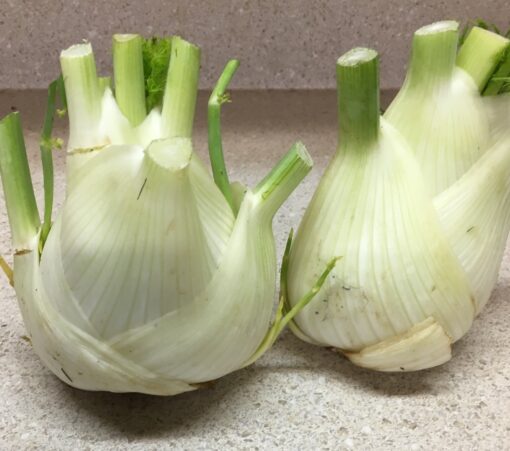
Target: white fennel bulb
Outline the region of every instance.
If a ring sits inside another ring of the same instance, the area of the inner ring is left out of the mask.
[[[200,61],[199,49],[179,38],[146,43],[137,35],[121,35],[114,37],[114,65],[115,95],[105,80],[97,77],[91,45],[81,44],[62,52],[61,60],[70,124],[68,151],[68,181],[66,198],[53,224],[40,221],[34,199],[18,114],[8,115],[0,124],[0,167],[15,250],[13,282],[29,336],[39,357],[62,381],[81,389],[170,395],[194,389],[250,363],[270,346],[283,323],[280,316],[271,327],[276,271],[275,247],[271,222],[275,212],[311,168],[311,158],[299,142],[254,189],[246,188],[243,196],[233,196],[230,185],[220,190],[193,150],[191,138]],[[210,100],[211,155],[215,178],[225,177],[219,130],[220,104],[225,98],[224,90],[238,65],[230,62]],[[47,160],[48,140],[43,140],[43,162],[45,166],[45,220],[51,210],[51,156]],[[159,51],[158,65],[167,53],[163,88],[146,75],[156,71],[147,52]],[[55,84],[50,92],[50,104],[54,103]]]
[[[508,181],[510,162],[510,140],[500,140],[497,146],[487,143],[484,155],[455,183],[434,200],[430,194],[429,179],[407,138],[385,117],[379,117],[378,56],[374,50],[354,49],[339,59],[337,65],[339,128],[339,146],[318,187],[301,223],[291,251],[287,282],[288,305],[295,306],[324,263],[333,257],[340,259],[315,298],[296,317],[292,328],[298,336],[314,344],[336,348],[345,354],[354,364],[381,371],[412,371],[436,366],[451,359],[451,345],[467,332],[476,314],[486,302],[495,282],[509,229],[510,187]],[[422,113],[418,108],[411,122]]]

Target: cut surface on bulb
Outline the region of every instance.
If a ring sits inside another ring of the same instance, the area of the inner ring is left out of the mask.
[[[429,317],[411,328],[403,334],[390,338],[373,346],[367,347],[356,353],[345,353],[346,357],[356,365],[370,369],[387,372],[400,372],[415,371],[440,365],[451,359],[451,340],[440,325],[435,321],[433,317]]]

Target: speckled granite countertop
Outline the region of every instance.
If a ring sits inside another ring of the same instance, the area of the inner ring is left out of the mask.
[[[44,368],[23,337],[25,333],[13,291],[2,275],[0,300],[0,449],[110,450],[195,449],[434,449],[510,449],[510,251],[506,252],[498,283],[488,306],[477,319],[468,335],[455,345],[453,359],[441,367],[417,373],[401,374],[379,374],[357,368],[336,354],[301,342],[290,333],[285,333],[272,350],[254,365],[223,378],[211,388],[170,398],[83,392],[66,386]],[[254,184],[298,138],[308,146],[317,164],[313,171],[280,211],[273,224],[280,256],[289,228],[297,224],[325,166],[335,147],[336,137],[335,93],[325,91],[295,92],[234,92],[232,104],[226,106],[224,117],[224,147],[232,178]],[[40,92],[0,92],[0,112],[2,116],[14,106],[22,112],[36,190],[40,199],[42,191],[37,132],[41,122],[45,94]],[[200,95],[195,144],[201,155],[205,157],[205,95]],[[0,252],[4,255],[10,252],[8,227],[3,201],[0,208]],[[56,157],[56,204],[61,204],[64,188],[64,158],[59,153]]]
[[[42,88],[58,75],[58,56],[61,50],[84,39],[89,40],[94,47],[100,74],[111,66],[111,34],[139,32],[145,36],[179,34],[202,48],[202,72],[199,85],[205,89],[214,85],[226,61],[231,58],[239,58],[243,64],[232,81],[232,87],[246,89],[322,89],[335,87],[334,63],[339,56],[354,46],[370,46],[381,53],[381,86],[388,88],[401,86],[410,50],[412,33],[421,26],[440,20],[454,19],[463,23],[480,18],[507,30],[509,17],[508,0],[381,0],[285,0],[215,0],[204,7],[204,0],[146,0],[142,1],[116,0],[101,1],[97,0],[3,0],[0,4],[0,59],[0,88]]]

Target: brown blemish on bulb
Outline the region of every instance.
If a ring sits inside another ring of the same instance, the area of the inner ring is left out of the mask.
[[[68,152],[68,155],[83,154],[91,153],[96,151],[100,151],[104,149],[109,143],[109,139],[108,142],[104,144],[95,147],[87,148],[77,148],[73,149]]]
[[[28,249],[19,249],[21,250],[17,250],[14,254],[14,256],[20,256],[28,254],[32,252],[32,250]]]

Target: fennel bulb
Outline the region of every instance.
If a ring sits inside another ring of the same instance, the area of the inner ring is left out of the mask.
[[[314,344],[336,348],[357,365],[381,371],[413,371],[442,364],[451,358],[451,345],[467,332],[475,316],[487,300],[495,282],[510,225],[510,140],[499,140],[496,145],[489,134],[482,156],[449,188],[434,199],[430,193],[430,170],[419,157],[408,134],[400,130],[388,116],[379,116],[378,55],[371,49],[354,49],[340,58],[337,65],[339,128],[339,145],[308,207],[291,250],[287,281],[288,308],[296,305],[320,267],[333,256],[340,259],[315,298],[296,317],[291,329],[300,337]],[[407,118],[409,122],[425,123],[429,113],[427,104],[423,106],[425,113],[416,105],[415,115]],[[451,150],[446,142],[442,151],[446,154],[457,149],[455,142]],[[423,130],[415,129],[424,136],[431,129],[427,123]],[[456,156],[444,155],[454,161]]]
[[[70,125],[66,200],[51,225],[52,183],[51,138],[52,113],[48,113],[42,145],[45,180],[45,215],[41,225],[33,193],[18,113],[10,114],[0,122],[0,166],[15,251],[13,281],[23,318],[35,350],[47,367],[67,384],[83,389],[170,395],[194,389],[254,361],[270,346],[289,317],[279,316],[270,328],[276,273],[275,249],[271,223],[273,215],[311,168],[311,160],[303,145],[297,142],[275,168],[253,189],[233,190],[230,185],[219,188],[193,150],[191,138],[200,61],[200,49],[177,37],[170,40],[144,42],[138,35],[118,35],[114,37],[114,93],[108,80],[97,77],[91,44],[78,44],[62,52],[61,61]],[[214,177],[226,179],[219,131],[220,109],[226,87],[239,63],[229,63],[210,100],[210,128],[218,133],[211,137],[211,154]],[[51,86],[49,97],[50,111],[54,106],[58,83]]]
[[[411,146],[421,168],[431,195],[437,195],[452,185],[483,155],[491,141],[491,132],[490,110],[481,96],[508,46],[508,39],[478,27],[473,27],[457,54],[459,24],[454,21],[442,21],[423,27],[416,31],[413,38],[411,59],[404,84],[384,115],[387,120],[398,129]]]

